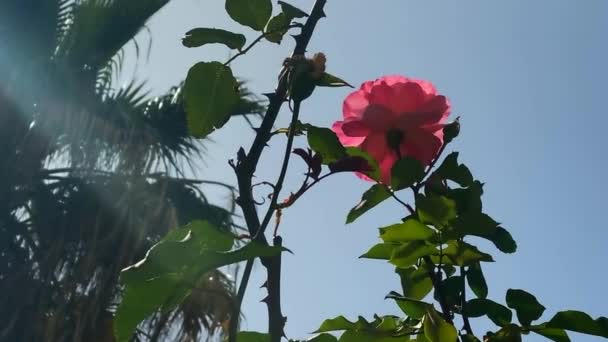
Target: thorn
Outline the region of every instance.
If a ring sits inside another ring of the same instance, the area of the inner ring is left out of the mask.
[[[327,16],[324,10],[322,10],[319,17],[322,18],[328,17]]]
[[[262,95],[266,97],[270,100],[273,100],[277,96],[275,92],[271,92],[273,93],[263,93]]]
[[[265,297],[265,298],[260,301],[263,302],[267,304],[269,304],[269,296]]]
[[[268,286],[268,284],[266,280],[260,287],[261,288],[267,288]]]
[[[237,153],[237,161],[239,162],[243,161],[246,157],[246,153],[243,147],[240,147]]]

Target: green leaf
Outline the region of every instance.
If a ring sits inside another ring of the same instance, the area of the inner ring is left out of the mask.
[[[354,323],[350,321],[343,316],[339,316],[332,319],[328,319],[324,321],[321,325],[315,332],[316,333],[345,330],[351,329],[354,327]]]
[[[185,83],[185,104],[187,115],[189,133],[198,138],[203,138],[216,129],[222,127],[229,119],[232,111],[239,100],[237,80],[234,77],[230,68],[218,62],[201,62],[194,65],[189,71]]]
[[[505,326],[496,333],[488,332],[486,336],[487,342],[521,342],[522,340],[521,334],[522,332],[520,327],[514,324],[510,324]]]
[[[473,235],[483,237],[492,236],[496,231],[499,224],[486,214],[480,213],[470,213],[459,216],[457,220],[454,223],[454,230],[458,235],[458,237],[463,237],[467,235]]]
[[[434,225],[437,229],[442,229],[448,226],[451,220],[455,219],[457,215],[455,206],[455,202],[447,197],[429,194],[429,196],[420,195],[416,195],[416,208],[418,216],[421,222]]]
[[[451,276],[456,273],[456,268],[452,265],[446,264],[444,263],[442,266],[443,271],[445,272],[447,276]]]
[[[382,316],[384,317],[375,316],[375,320],[372,322],[368,322],[364,317],[359,316],[357,322],[351,322],[343,316],[339,316],[335,318],[326,320],[319,326],[321,327],[314,332],[316,333],[345,330],[351,330],[360,331],[364,330],[376,333],[381,333],[392,332],[397,329],[398,324],[395,316]]]
[[[539,303],[535,296],[525,291],[518,289],[509,289],[506,294],[506,298],[507,306],[515,310],[519,321],[522,326],[529,326],[531,322],[540,318],[546,309],[543,305]]]
[[[429,308],[433,308],[431,304],[418,300],[411,298],[405,297],[395,292],[391,292],[386,298],[394,300],[404,313],[410,317],[417,319],[422,319],[427,312]]]
[[[257,332],[245,331],[241,331],[237,333],[237,335],[236,342],[270,342],[271,339],[269,334]]]
[[[322,156],[322,160],[324,164],[332,163],[347,156],[346,150],[342,145],[336,135],[331,129],[318,127],[307,125],[307,133],[308,143],[312,150],[318,153]]]
[[[323,87],[342,87],[347,86],[351,88],[355,88],[353,86],[344,80],[338,77],[333,75],[326,72],[324,72],[319,80],[316,81],[316,86]]]
[[[185,226],[174,230],[149,250],[144,260],[123,270],[120,277],[121,283],[124,287],[124,291],[121,303],[117,310],[115,318],[115,332],[118,341],[127,341],[140,322],[159,309],[165,311],[175,308],[189,293],[193,284],[197,283],[204,274],[220,267],[257,257],[267,257],[279,254],[282,250],[281,248],[265,246],[253,242],[237,250],[230,251],[234,243],[234,237],[230,234],[219,230],[207,221],[195,221]]]
[[[420,162],[413,158],[409,157],[405,157],[397,161],[393,166],[391,170],[391,185],[394,190],[398,190],[410,187],[422,180],[424,173],[424,169]]]
[[[481,213],[482,209],[482,202],[481,197],[483,194],[483,185],[480,181],[475,181],[466,188],[449,189],[446,196],[447,196],[454,200],[456,203],[458,213],[462,215],[472,213]]]
[[[183,45],[187,47],[199,47],[206,44],[218,43],[223,44],[232,49],[241,50],[246,42],[246,38],[244,35],[231,32],[226,30],[213,28],[196,28],[187,32],[185,36],[182,40]]]
[[[457,341],[457,331],[455,327],[451,324],[445,321],[434,308],[431,306],[427,308],[427,313],[424,317],[424,321],[423,324],[425,336],[432,342],[452,342]]]
[[[480,263],[476,262],[471,264],[467,270],[466,275],[469,286],[475,295],[479,298],[486,298],[488,294],[488,289],[487,284],[484,277]]]
[[[429,275],[429,270],[426,264],[424,264],[417,268],[411,267],[403,269],[401,268],[396,268],[396,273],[400,276],[402,288],[405,296],[416,300],[420,300],[427,296],[433,287],[432,281]]]
[[[549,328],[554,328],[567,330],[577,332],[584,334],[593,335],[608,338],[608,318],[604,317],[600,317],[594,320],[586,313],[578,311],[563,311],[558,313],[545,325]]]
[[[308,16],[306,13],[295,7],[282,1],[277,2],[281,5],[282,12],[278,14],[271,18],[266,27],[265,31],[267,40],[274,43],[280,44],[284,36],[288,31],[292,21],[295,18],[302,18]]]
[[[376,160],[370,155],[365,151],[359,148],[355,147],[346,147],[346,154],[350,157],[359,157],[364,158],[367,162],[371,170],[364,173],[373,180],[380,180],[380,169],[378,164]]]
[[[262,31],[270,18],[272,13],[272,4],[271,0],[226,0],[225,9],[231,18],[242,25],[250,27],[257,31]]]
[[[466,335],[462,335],[461,338],[462,342],[480,342],[480,340],[476,337],[472,335],[468,334]]]
[[[505,229],[501,227],[498,227],[495,232],[495,233],[490,236],[486,237],[487,238],[494,243],[495,246],[501,251],[505,253],[513,253],[517,250],[517,245],[509,232]]]
[[[283,13],[290,18],[301,18],[308,17],[308,14],[302,10],[294,6],[283,1],[278,1],[278,3],[281,7]]]
[[[406,268],[413,265],[417,262],[419,258],[431,255],[437,255],[439,252],[437,248],[433,245],[430,245],[422,241],[411,241],[413,242],[406,243],[399,246],[394,250],[389,261],[394,265],[401,268]]]
[[[474,246],[462,241],[450,241],[447,247],[443,251],[443,263],[461,266],[467,266],[481,261],[488,262],[492,262],[494,261],[491,255],[481,252]],[[436,256],[432,258],[434,262],[439,263],[439,257]]]
[[[384,185],[380,184],[375,184],[363,194],[362,199],[353,209],[352,208],[347,216],[346,224],[348,224],[353,222],[362,215],[369,210],[373,208],[391,196],[390,192]]]
[[[386,243],[380,243],[373,246],[369,251],[359,257],[361,258],[374,259],[389,260],[393,252],[398,246],[398,245]]]
[[[333,335],[326,333],[321,333],[314,337],[307,340],[307,342],[337,342],[337,338]]]
[[[471,185],[473,182],[473,177],[469,170],[465,165],[459,164],[457,160],[458,156],[458,152],[453,152],[445,158],[441,165],[434,173],[437,176],[441,179],[445,179],[453,181],[464,187]]]
[[[284,36],[287,32],[290,24],[292,20],[286,16],[285,13],[280,13],[275,16],[269,21],[265,31],[267,33],[265,38],[269,41],[275,43],[280,44]]]
[[[553,341],[560,342],[570,342],[570,339],[566,331],[562,329],[552,328],[547,328],[545,323],[542,325],[532,326],[528,329],[533,332]]]
[[[453,277],[448,277],[442,281],[440,285],[443,297],[446,302],[448,306],[459,306],[461,302],[461,295],[463,287],[463,280],[461,276],[451,276]],[[440,301],[439,292],[435,290],[434,297],[437,301]]]
[[[406,220],[402,223],[380,228],[380,238],[385,242],[407,242],[420,240],[423,241],[430,239],[436,235],[435,231],[417,220],[412,218]]]
[[[460,216],[454,223],[453,229],[449,234],[450,237],[455,238],[460,238],[469,235],[477,236],[490,240],[501,251],[505,253],[512,253],[516,251],[517,246],[510,233],[503,228],[489,216],[480,212],[476,213],[472,212]]]
[[[512,311],[508,308],[489,299],[485,299],[477,298],[478,299],[473,299],[467,302],[465,306],[465,311],[468,316],[473,318],[480,317],[487,315],[496,325],[501,326],[505,326],[511,323],[512,319]]]
[[[189,291],[179,286],[179,280],[180,276],[177,274],[165,274],[152,280],[154,281],[133,283],[125,290],[121,303],[115,317],[115,335],[118,341],[129,341],[138,324],[152,313],[163,307],[166,302],[173,301],[171,297],[184,299],[187,295]],[[172,308],[168,307],[163,310],[168,310]]]
[[[350,330],[344,332],[339,339],[339,342],[404,342],[404,337],[400,336],[393,336],[385,334],[372,332],[368,331],[356,331]],[[413,342],[416,340],[408,340],[407,341]],[[426,341],[420,341],[423,342],[428,342]]]

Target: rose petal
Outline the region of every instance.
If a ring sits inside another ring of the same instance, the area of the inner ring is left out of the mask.
[[[443,143],[442,139],[443,135],[441,133],[441,137],[436,136],[435,132],[422,129],[411,129],[405,133],[405,137],[404,142],[401,146],[401,151],[402,155],[412,157],[420,161],[423,166],[429,165],[436,156]]]
[[[398,160],[397,155],[395,152],[391,152],[384,155],[384,159],[379,163],[379,166],[381,174],[381,181],[385,184],[391,184],[391,180],[392,168],[397,161]]]
[[[393,113],[388,109],[380,105],[372,104],[366,109],[363,114],[363,120],[365,124],[371,132],[384,132],[394,126],[397,119]]]
[[[405,113],[410,113],[419,111],[421,106],[426,102],[427,96],[422,88],[418,83],[409,82],[407,83],[402,83],[396,84],[392,87],[394,94],[390,109],[395,113],[401,115],[405,115]]]
[[[373,133],[367,137],[363,143],[360,147],[365,151],[373,158],[378,162],[383,183],[387,178],[390,182],[390,174],[392,166],[390,162],[391,154],[395,160],[396,158],[396,153],[390,150],[387,144],[385,134],[381,133]],[[387,160],[385,159],[390,158]]]
[[[352,137],[360,137],[367,136],[370,132],[370,128],[361,120],[352,120],[350,121],[344,121],[342,126],[342,130],[345,135]]]
[[[367,92],[362,90],[358,90],[348,95],[343,104],[343,115],[344,119],[361,118],[363,113],[367,107],[370,103],[368,97]]]
[[[379,83],[382,82],[390,86],[401,83],[406,83],[410,81],[410,79],[406,77],[399,75],[387,75],[375,81]]]
[[[332,125],[332,129],[338,138],[342,145],[347,146],[359,146],[365,140],[365,136],[359,136],[355,137],[346,135],[343,130],[343,126],[346,121],[337,121]]]

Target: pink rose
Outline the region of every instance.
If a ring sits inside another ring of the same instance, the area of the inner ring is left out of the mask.
[[[398,76],[386,76],[376,80],[363,83],[360,89],[350,94],[345,100],[343,106],[343,114],[344,120],[335,122],[332,128],[343,145],[358,147],[370,154],[379,163],[381,174],[381,181],[386,184],[390,184],[391,168],[400,157],[408,156],[417,159],[424,166],[429,165],[435,157],[443,144],[443,129],[450,111],[450,107],[447,97],[438,94],[435,88],[430,82]],[[358,173],[361,178],[368,179],[365,175]]]

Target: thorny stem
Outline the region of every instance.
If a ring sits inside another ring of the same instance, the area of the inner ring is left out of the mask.
[[[237,201],[242,210],[250,235],[259,243],[268,245],[264,232],[268,223],[261,225],[253,197],[252,180],[263,150],[271,136],[271,132],[281,107],[287,95],[288,85],[286,74],[282,72],[276,89],[273,93],[268,94],[269,102],[266,113],[249,150],[246,154],[242,153],[235,167],[240,197]],[[300,34],[296,38],[296,44],[292,56],[301,55],[305,53],[317,23],[325,14],[323,10],[327,0],[316,0],[312,10]],[[283,328],[285,320],[280,311],[280,304],[277,309],[269,304],[269,331],[271,335],[270,342],[280,342],[283,335]],[[266,267],[268,275],[267,284],[272,280],[280,279],[280,262],[272,262],[272,259],[263,259],[262,263]],[[232,317],[229,334],[229,342],[236,342],[236,336],[238,328],[238,320],[240,313],[240,304],[243,298],[239,297],[237,301],[237,307]],[[251,273],[243,275],[239,289],[239,294],[244,295]],[[268,287],[269,299],[274,298],[280,303],[280,288]],[[249,260],[246,266],[253,263],[253,260]],[[270,210],[274,210],[271,206]]]

